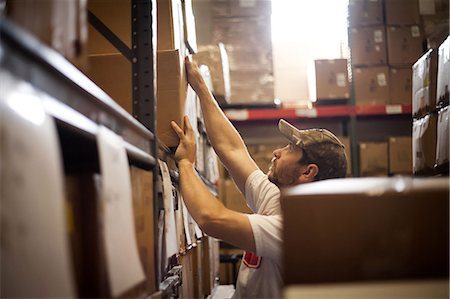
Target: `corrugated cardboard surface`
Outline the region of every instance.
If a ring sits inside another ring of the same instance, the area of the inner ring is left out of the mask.
[[[186,106],[187,84],[185,71],[183,61],[178,50],[157,51],[157,133],[158,138],[168,147],[176,147],[179,141],[177,136],[169,123],[173,120],[182,126],[182,120],[186,110]]]
[[[387,27],[387,41],[388,57],[389,65],[411,65],[415,63],[422,53],[422,35],[420,27],[417,25],[412,26],[408,26],[398,27],[391,26]]]
[[[434,110],[436,105],[436,91],[437,61],[437,50],[430,50],[419,58],[413,66],[413,79],[412,81],[413,85],[412,89],[413,95],[413,105],[412,110],[414,116],[419,117],[424,115],[428,112]]]
[[[89,70],[85,74],[109,95],[123,108],[129,113],[132,114],[132,88],[131,63],[121,54],[107,54],[103,55],[88,55]]]
[[[249,207],[247,205],[244,197],[235,184],[232,180],[226,180],[224,181],[225,189],[225,199],[226,197],[224,204],[227,208],[238,212],[247,213],[253,213]]]
[[[410,67],[402,68],[398,68],[390,67],[389,72],[389,79],[392,84],[389,85],[389,104],[412,104],[412,68]]]
[[[184,34],[183,13],[181,4],[181,0],[157,0],[157,51],[164,50],[181,49],[185,45],[183,44],[184,38]]]
[[[360,105],[369,104],[387,104],[389,97],[389,71],[388,67],[370,67],[366,68],[355,68],[353,73],[354,83],[355,98],[356,104]]]
[[[352,64],[356,66],[368,66],[383,65],[387,63],[386,44],[385,26],[373,26],[369,27],[351,28],[351,42]]]
[[[436,161],[436,165],[439,166],[444,165],[449,163],[449,135],[450,133],[449,130],[450,114],[449,105],[439,111],[438,115],[437,134],[437,138]],[[447,171],[448,173],[448,168]]]
[[[347,67],[347,59],[334,59],[332,60],[315,60],[316,88],[316,95],[318,100],[327,99],[349,99],[349,87]]]
[[[379,25],[383,24],[383,17],[382,0],[349,0],[349,17],[352,23],[351,24],[352,27],[374,25]]]
[[[403,174],[412,175],[412,137],[389,137],[389,174]]]
[[[290,188],[282,193],[281,201],[284,220],[283,243],[284,277],[285,285],[300,283],[304,285],[326,283],[398,280],[441,277],[448,280],[449,220],[449,189],[448,178],[409,179],[405,178],[349,178],[323,181]],[[378,298],[374,293],[370,298]]]
[[[360,176],[387,176],[388,172],[388,144],[385,142],[368,142],[364,143],[359,143],[360,153]]]
[[[448,104],[450,96],[449,94],[450,90],[450,35],[439,48],[438,53],[438,64],[437,87],[437,103]]]
[[[419,7],[418,0],[385,0],[385,16],[387,25],[408,25],[419,24],[420,22]]]
[[[416,174],[429,174],[434,172],[434,166],[436,159],[437,117],[433,114],[429,114],[420,119],[414,120],[413,123],[413,172]]]
[[[113,6],[109,1],[101,0],[88,0],[88,9],[98,18],[123,42],[131,49],[131,0],[115,0]],[[89,25],[89,31],[88,54],[106,54],[119,53],[119,51],[91,25]]]

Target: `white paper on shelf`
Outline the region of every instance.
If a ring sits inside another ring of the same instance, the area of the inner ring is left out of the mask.
[[[101,126],[98,132],[97,141],[102,179],[102,196],[104,240],[105,244],[107,268],[111,291],[114,297],[121,294],[138,283],[145,279],[141,262],[139,257],[135,232],[134,227],[134,219],[130,177],[128,161],[124,144],[123,139],[105,127]]]
[[[164,237],[166,246],[165,248],[166,258],[169,258],[174,255],[178,253],[178,248],[176,227],[173,195],[172,184],[169,171],[166,163],[160,160],[159,161],[163,183],[163,198],[165,215],[164,230]]]
[[[190,220],[189,218],[191,217],[184,202],[184,200],[182,200],[183,215],[184,229],[186,237],[186,243],[187,245],[191,245],[192,243],[192,239],[191,237],[189,225],[190,225]]]
[[[1,223],[1,274],[2,297],[35,298],[72,298],[76,297],[68,240],[61,157],[54,120],[46,114],[41,100],[42,94],[27,83],[18,80],[5,71],[0,71],[1,92],[0,97],[0,130],[1,134],[0,155],[0,177]]]

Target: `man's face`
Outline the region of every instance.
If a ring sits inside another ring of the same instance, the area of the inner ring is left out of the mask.
[[[298,147],[291,143],[282,148],[277,149],[273,151],[273,156],[271,165],[267,174],[270,181],[279,187],[295,185],[298,184],[298,179],[302,169],[305,167],[300,165],[299,161],[302,157],[302,150]]]

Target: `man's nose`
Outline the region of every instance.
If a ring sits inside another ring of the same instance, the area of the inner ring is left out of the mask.
[[[279,149],[275,149],[273,152],[273,155],[277,158],[279,158],[280,152],[281,154],[281,149],[277,148]]]

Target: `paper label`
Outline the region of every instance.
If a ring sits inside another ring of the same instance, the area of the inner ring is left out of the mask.
[[[402,106],[400,105],[386,105],[386,114],[401,114],[402,112]]]
[[[382,43],[383,41],[383,34],[381,30],[375,30],[373,34],[374,36],[374,42],[377,43]]]
[[[107,266],[108,275],[112,294],[115,297],[121,294],[133,286],[145,279],[144,273],[138,252],[137,244],[134,226],[134,219],[130,177],[128,161],[123,139],[105,127],[100,126],[97,136],[97,141],[102,179],[102,188],[103,224]]]
[[[236,110],[227,110],[225,113],[229,120],[246,120],[249,118],[249,114],[248,110],[244,109],[238,109]]]
[[[380,73],[378,74],[377,75],[377,81],[379,86],[386,86],[387,84],[387,82],[386,77],[384,73]]]
[[[1,228],[1,293],[3,298],[76,298],[75,288],[67,227],[61,156],[57,133],[53,119],[46,114],[41,101],[41,95],[29,84],[16,79],[4,71],[0,71],[1,92],[0,97],[0,133],[1,137],[0,154],[0,168]]]
[[[414,37],[420,37],[420,30],[419,26],[411,26],[411,36]]]
[[[337,72],[336,77],[337,86],[341,87],[345,87],[347,85],[346,80],[347,82],[346,77],[347,76],[343,73],[338,73]]]
[[[307,109],[309,108],[306,108],[302,109],[296,109],[295,111],[295,115],[299,117],[306,117],[313,118],[317,117],[317,110],[315,108]]]
[[[239,6],[242,7],[248,8],[255,7],[256,5],[256,0],[239,0]]]

